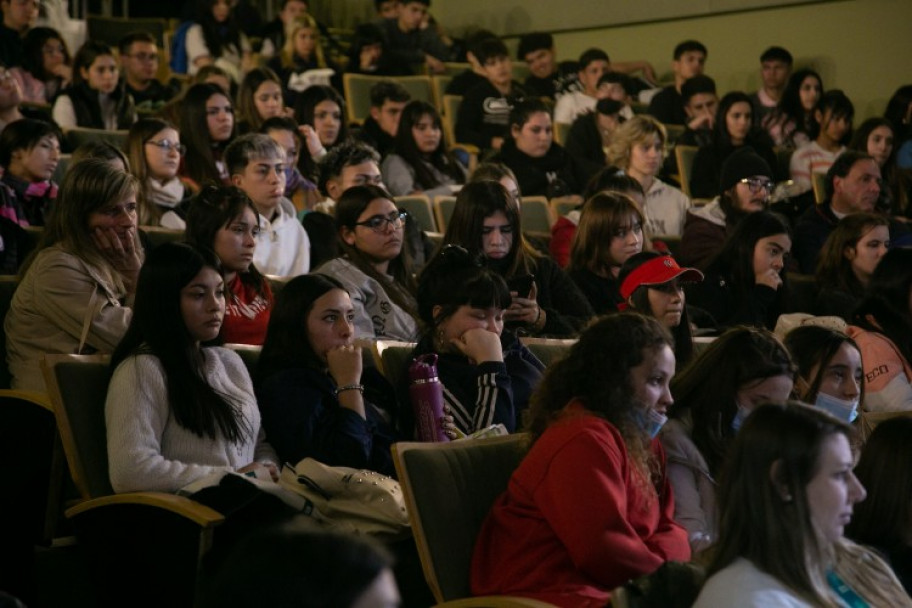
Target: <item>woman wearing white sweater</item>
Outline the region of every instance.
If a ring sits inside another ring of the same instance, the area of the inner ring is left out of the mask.
[[[174,243],[159,246],[149,256],[139,276],[132,324],[111,357],[113,373],[106,402],[107,441],[111,484],[116,492],[141,491],[176,492],[193,483],[195,488],[217,484],[226,473],[236,472],[266,480],[277,478],[274,450],[265,442],[250,378],[240,357],[231,350],[209,345],[218,338],[225,311],[224,284],[216,263],[188,245]]]

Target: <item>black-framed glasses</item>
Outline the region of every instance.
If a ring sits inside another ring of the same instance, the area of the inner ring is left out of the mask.
[[[173,142],[169,140],[154,141],[150,140],[145,143],[160,148],[163,152],[167,153],[175,149],[180,155],[184,155],[186,152],[186,146],[182,144]]]
[[[740,180],[740,183],[748,184],[749,191],[753,194],[758,194],[763,188],[769,193],[771,193],[776,185],[773,181],[767,178],[757,177],[749,177]]]
[[[354,223],[355,226],[362,226],[379,233],[385,231],[388,224],[395,230],[401,228],[405,219],[407,214],[404,212],[397,211],[385,216],[381,215],[375,215],[363,221]]]

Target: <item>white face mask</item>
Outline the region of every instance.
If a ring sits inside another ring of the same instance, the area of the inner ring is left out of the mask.
[[[857,398],[850,401],[841,399],[819,392],[818,393],[815,400],[815,406],[818,408],[828,412],[837,418],[845,422],[851,423],[857,418],[859,401]]]
[[[652,438],[656,437],[665,423],[667,422],[668,418],[656,410],[650,408],[645,414],[640,410],[637,411],[637,420],[643,430]]]
[[[738,404],[736,413],[732,420],[731,425],[733,431],[737,434],[741,427],[744,421],[750,413],[746,408]]]

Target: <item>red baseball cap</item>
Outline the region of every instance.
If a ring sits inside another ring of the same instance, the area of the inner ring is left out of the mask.
[[[668,282],[676,278],[689,282],[701,282],[704,277],[703,273],[695,268],[687,267],[681,268],[671,256],[666,255],[650,259],[633,270],[624,280],[620,288],[620,294],[625,301],[630,297],[637,288],[643,285],[660,285]]]

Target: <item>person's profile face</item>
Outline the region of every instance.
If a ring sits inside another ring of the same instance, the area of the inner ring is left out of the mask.
[[[833,433],[822,442],[817,458],[816,473],[805,489],[812,524],[823,545],[831,545],[843,537],[845,526],[851,521],[854,505],[865,499],[866,491],[853,472],[855,462],[848,440],[842,433]]]

